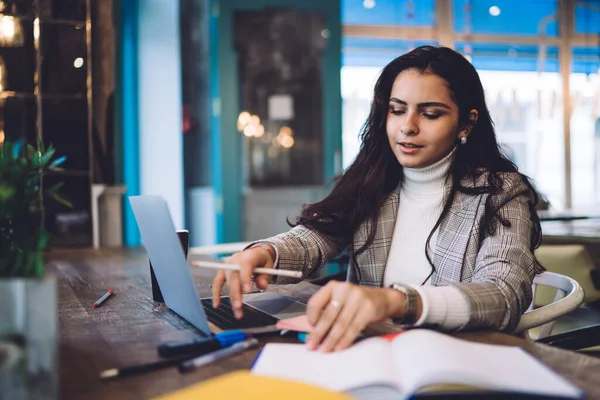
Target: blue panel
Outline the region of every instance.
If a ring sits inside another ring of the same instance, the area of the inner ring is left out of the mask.
[[[600,69],[600,45],[595,47],[573,47],[573,53],[572,72],[579,73],[587,73],[585,74],[597,73]]]
[[[215,111],[215,104],[211,104],[211,132],[214,132],[210,136],[211,158],[211,181],[216,199],[223,199],[222,166],[223,161],[221,152],[220,117]],[[210,67],[209,71],[210,77],[210,99],[220,99],[220,91],[219,84],[220,80],[219,67],[219,20],[215,13],[211,13],[209,22],[210,42]],[[217,243],[223,243],[223,214],[222,207],[217,207],[216,218],[216,239]],[[214,9],[215,3],[212,0],[209,8]],[[223,200],[217,200],[221,205]]]
[[[378,25],[397,25],[420,26],[433,26],[435,21],[434,14],[434,8],[435,0],[373,0],[375,7],[368,9],[363,4],[363,0],[342,0],[342,23],[347,24]]]
[[[575,31],[578,33],[600,34],[600,1],[596,0],[579,0],[575,7]]]
[[[538,71],[538,60],[539,48],[535,45],[520,45],[477,43],[471,43],[472,51],[471,55],[473,64],[477,69],[486,70],[515,71]],[[556,46],[550,46],[546,48],[546,55],[543,72],[558,72],[559,68],[558,49]],[[465,43],[456,43],[457,51],[464,52]]]
[[[490,34],[539,35],[540,23],[544,17],[554,14],[557,10],[558,0],[552,0],[469,0],[457,0],[453,2],[454,12],[454,28],[456,32],[465,32],[470,23],[472,33]],[[549,36],[557,36],[558,32],[556,18],[544,26],[543,32]],[[500,13],[497,17],[490,14],[491,6],[496,6],[500,9]]]
[[[138,49],[137,45],[138,15],[138,0],[130,0],[121,2],[121,52],[120,56],[121,62],[121,80],[120,84],[122,95],[122,136],[123,182],[128,188],[124,198],[123,216],[124,220],[124,244],[128,246],[137,246],[141,243],[139,231],[128,200],[128,196],[140,194],[139,147],[138,99]]]

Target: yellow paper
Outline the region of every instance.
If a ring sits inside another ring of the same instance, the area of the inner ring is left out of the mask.
[[[287,399],[336,400],[348,400],[352,398],[342,393],[334,392],[314,386],[280,379],[254,375],[248,371],[237,371],[197,384],[193,385],[160,397],[155,400],[187,400],[210,399],[242,399],[247,400]]]

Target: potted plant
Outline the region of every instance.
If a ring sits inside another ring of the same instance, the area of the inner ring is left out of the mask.
[[[55,277],[45,271],[45,252],[48,240],[48,233],[44,227],[44,216],[43,197],[48,196],[61,203],[70,206],[69,202],[57,194],[62,184],[43,187],[43,175],[52,170],[59,170],[66,157],[56,157],[54,148],[50,145],[46,150],[40,139],[37,149],[31,145],[23,146],[22,142],[0,142],[0,392],[11,398],[23,399],[34,398],[54,398],[58,397],[57,348],[58,321],[57,316],[57,287]]]

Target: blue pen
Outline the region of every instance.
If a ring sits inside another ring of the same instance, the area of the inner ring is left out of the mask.
[[[181,363],[178,368],[181,373],[189,372],[197,368],[242,352],[259,344],[257,338],[252,338],[241,342],[236,343],[226,348],[207,354],[201,356]]]
[[[298,333],[297,337],[299,341],[305,343],[308,336],[308,333]]]
[[[232,345],[245,340],[250,337],[250,335],[239,330],[230,330],[232,331],[219,332],[210,337],[199,338],[188,341],[178,342],[169,342],[159,345],[157,349],[160,356],[165,357],[170,357],[193,354],[199,355],[209,353]]]

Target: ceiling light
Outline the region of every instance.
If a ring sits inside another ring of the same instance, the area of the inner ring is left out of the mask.
[[[375,7],[375,4],[376,6],[375,0],[364,0],[363,2],[363,6],[367,9],[371,9]]]
[[[75,59],[73,64],[74,66],[74,68],[81,68],[83,66],[84,62],[83,58],[79,57]]]

